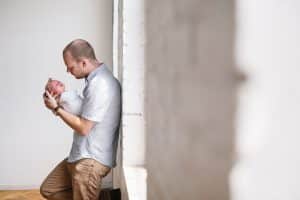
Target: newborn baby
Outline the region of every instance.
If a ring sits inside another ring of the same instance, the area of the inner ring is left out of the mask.
[[[67,111],[75,115],[79,115],[81,111],[82,99],[82,97],[75,91],[66,91],[65,89],[65,85],[61,82],[57,80],[54,80],[50,78],[49,79],[46,85],[45,90],[47,90],[51,93],[52,91],[53,95],[57,95],[57,100],[59,104],[60,105]]]

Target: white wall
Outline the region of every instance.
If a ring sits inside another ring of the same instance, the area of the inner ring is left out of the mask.
[[[48,173],[61,159],[68,155],[72,139],[72,130],[45,108],[42,99],[44,85],[49,76],[64,81],[69,89],[83,88],[83,80],[77,81],[70,75],[66,73],[61,54],[62,49],[67,43],[76,38],[85,38],[95,47],[97,57],[112,66],[112,1],[108,0],[71,1],[47,0],[42,1],[36,0],[19,1],[15,0],[0,0],[0,25],[1,29],[0,36],[0,66],[2,76],[0,80],[1,89],[0,96],[1,113],[0,120],[1,127],[0,144],[0,189],[37,188]],[[112,181],[109,176],[107,182]]]
[[[144,51],[145,45],[144,14],[144,0],[132,0],[130,1],[122,1],[122,36],[123,45],[120,50],[122,54],[122,72],[123,104],[122,127],[122,167],[126,188],[122,184],[121,187],[122,191],[127,191],[127,194],[123,192],[122,199],[139,200],[145,200],[147,196],[146,189],[146,180],[147,174],[145,166],[145,139],[145,135],[144,88],[144,76],[145,62]]]
[[[255,0],[238,0],[236,8],[237,34],[236,56],[238,65],[248,76],[247,82],[240,88],[237,121],[237,140],[238,162],[232,175],[232,196],[234,200],[296,200],[300,198],[299,186],[300,182],[300,159],[299,155],[300,149],[300,116],[300,81],[299,77],[300,71],[300,28],[299,24],[300,18],[300,2],[296,0],[267,0],[263,1]]]

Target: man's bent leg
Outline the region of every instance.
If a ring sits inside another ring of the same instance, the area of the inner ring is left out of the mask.
[[[49,200],[72,200],[72,186],[71,177],[68,171],[67,167],[67,163],[66,159],[65,159],[57,165],[54,169],[47,177],[42,184],[40,188],[40,192],[43,197]]]
[[[111,168],[107,167],[92,159],[83,159],[73,164],[71,172],[72,170],[73,186],[73,194],[74,200],[98,200],[99,198],[100,193],[101,189],[101,182],[104,177],[109,173],[110,169]]]

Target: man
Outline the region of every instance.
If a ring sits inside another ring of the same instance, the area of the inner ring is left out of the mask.
[[[95,200],[99,198],[102,178],[106,176],[112,168],[116,166],[116,154],[118,138],[118,132],[121,113],[121,91],[119,83],[105,65],[97,60],[93,49],[87,41],[80,39],[73,41],[64,48],[63,55],[64,61],[68,71],[77,79],[85,78],[86,85],[83,91],[82,110],[79,116],[69,113],[60,106],[55,99],[56,95],[47,91],[44,97],[44,102],[47,108],[54,112],[58,116],[70,127],[74,130],[73,141],[72,147],[69,156],[55,167],[42,184],[40,190],[43,197],[50,200],[84,200]]]

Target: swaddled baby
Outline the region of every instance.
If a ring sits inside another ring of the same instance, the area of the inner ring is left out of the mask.
[[[54,80],[50,78],[49,79],[46,85],[45,90],[47,90],[54,95],[57,95],[57,100],[59,104],[60,105],[67,111],[75,115],[79,115],[81,111],[82,99],[82,97],[75,91],[69,91],[65,90],[65,85],[61,82],[57,80]]]

